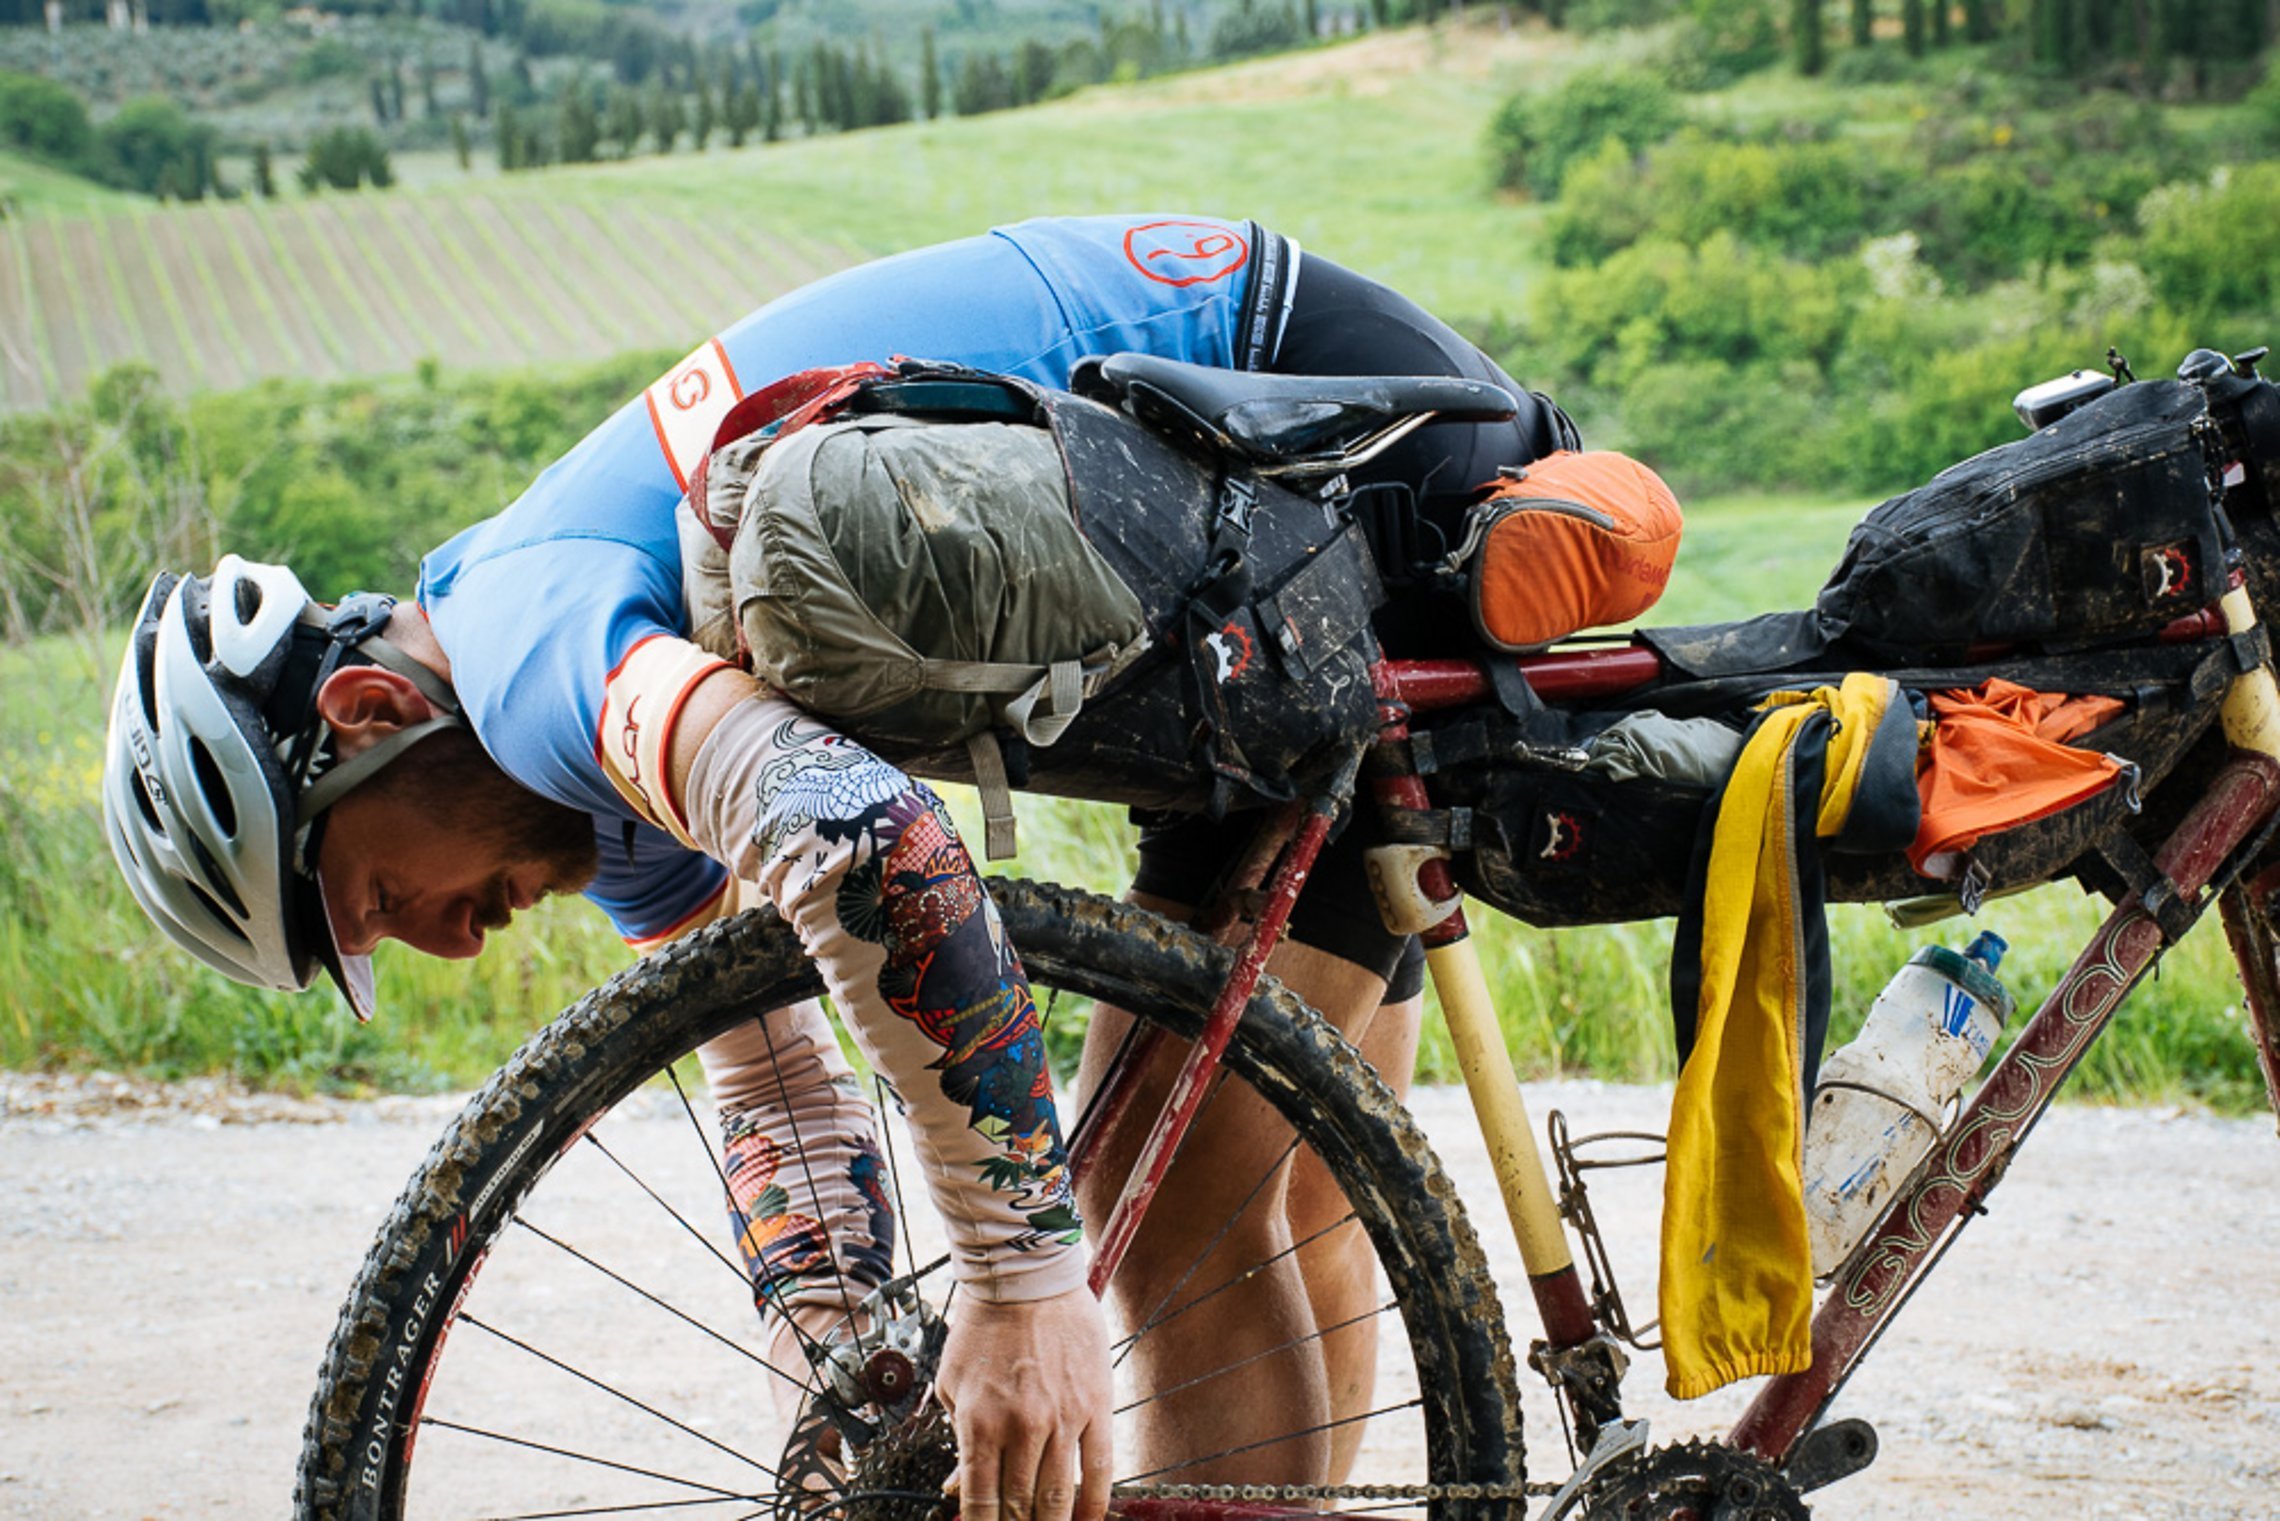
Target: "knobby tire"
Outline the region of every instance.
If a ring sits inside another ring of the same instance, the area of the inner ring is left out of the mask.
[[[308,1418],[294,1504],[298,1517],[396,1521],[416,1491],[423,1516],[440,1498],[413,1463],[421,1448],[423,1402],[448,1346],[500,1331],[461,1309],[486,1258],[542,1177],[612,1108],[698,1044],[743,1017],[820,992],[820,982],[791,932],[771,914],[755,913],[708,928],[644,960],[585,997],[531,1038],[464,1108],[404,1190],[375,1241],[338,1321]],[[1400,1315],[1416,1373],[1425,1476],[1431,1483],[1515,1484],[1522,1476],[1519,1398],[1495,1284],[1451,1182],[1396,1097],[1337,1032],[1297,998],[1270,981],[1254,997],[1226,1053],[1225,1068],[1269,1102],[1322,1159],[1364,1227]],[[1044,1006],[1049,989],[1116,1004],[1187,1039],[1197,1031],[1231,961],[1226,950],[1133,906],[1050,885],[997,880],[991,890]],[[768,1516],[769,1507],[705,1498],[703,1491],[674,1505],[651,1502],[632,1513]],[[1445,1500],[1403,1508],[1457,1521],[1519,1513],[1512,1502]],[[696,1223],[726,1241],[719,1209]],[[576,1514],[511,1505],[511,1514]]]

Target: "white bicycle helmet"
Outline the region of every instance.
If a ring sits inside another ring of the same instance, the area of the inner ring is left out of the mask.
[[[427,734],[460,722],[456,700],[438,676],[379,637],[395,605],[392,598],[359,593],[330,610],[312,601],[289,568],[247,562],[231,554],[204,580],[162,573],[153,581],[136,622],[112,700],[102,799],[107,838],[137,902],[163,932],[211,966],[241,983],[281,990],[305,990],[323,966],[362,1019],[374,1005],[369,959],[340,955],[316,874],[316,847],[323,811]],[[441,712],[336,765],[314,698],[325,679],[343,664],[381,664],[413,680]]]

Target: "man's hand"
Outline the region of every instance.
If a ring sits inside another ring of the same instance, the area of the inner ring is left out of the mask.
[[[953,1418],[960,1455],[958,1487],[962,1521],[1102,1521],[1112,1477],[1110,1360],[1104,1314],[1089,1290],[1080,1288],[1048,1299],[998,1305],[960,1296],[937,1376],[937,1393]]]

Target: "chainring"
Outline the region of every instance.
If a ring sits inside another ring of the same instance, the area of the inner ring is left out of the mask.
[[[1691,1442],[1648,1451],[1612,1465],[1589,1485],[1583,1507],[1575,1513],[1579,1521],[1807,1521],[1810,1513],[1801,1496],[1773,1466],[1749,1452],[1712,1442]]]

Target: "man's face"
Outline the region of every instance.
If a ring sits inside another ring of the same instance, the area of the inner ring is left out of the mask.
[[[593,820],[512,783],[466,730],[446,730],[419,742],[330,809],[317,850],[317,873],[341,955],[367,955],[382,940],[398,940],[430,955],[473,955],[483,948],[483,937],[547,894],[576,891],[594,877]]]
[[[365,957],[383,939],[395,939],[440,958],[478,955],[488,934],[549,893],[575,891],[593,877],[597,855],[591,818],[520,787],[504,773],[464,726],[423,737],[328,810],[318,848],[317,871],[337,950],[343,957]],[[333,673],[317,699],[343,761],[436,712],[411,681],[391,671],[357,666]]]
[[[464,798],[429,801],[392,789],[366,787],[332,807],[321,845],[319,875],[341,953],[366,956],[382,939],[396,939],[432,956],[461,959],[479,954],[489,931],[506,927],[514,914],[552,893],[577,890],[592,874],[590,834],[583,860],[551,858],[485,822],[468,827],[460,822],[479,812]]]

